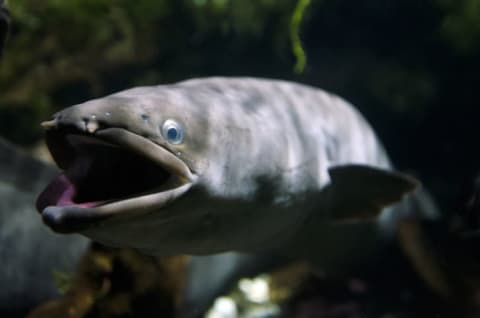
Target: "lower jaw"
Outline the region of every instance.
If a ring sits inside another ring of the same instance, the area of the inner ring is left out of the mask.
[[[64,201],[63,205],[58,204],[47,206],[40,211],[44,222],[55,231],[63,233],[81,232],[91,227],[101,225],[102,221],[115,217],[125,217],[144,214],[153,211],[160,210],[180,197],[189,190],[192,185],[190,182],[165,191],[148,194],[141,196],[122,200],[102,201],[68,204],[68,200]]]
[[[76,187],[74,185],[65,174],[61,174],[41,193],[37,200],[36,205],[37,209],[40,213],[48,206],[76,206],[84,208],[88,208],[103,205],[107,203],[112,200],[96,200],[81,202],[75,202],[74,198],[75,198],[77,191]]]
[[[97,192],[94,187],[92,189],[83,189],[74,182],[63,172],[51,182],[47,187],[39,196],[36,203],[37,210],[41,213],[47,207],[51,206],[62,207],[73,206],[81,208],[94,208],[104,206],[112,203],[116,203],[144,197],[145,196],[168,193],[186,185],[178,178],[170,178],[159,186],[151,190],[151,194],[146,191],[130,195],[120,193],[126,191],[120,191],[118,196],[111,195],[111,198],[103,198],[97,194],[102,192],[100,188]],[[89,194],[85,191],[86,190],[91,193]],[[95,186],[98,188],[98,184]]]

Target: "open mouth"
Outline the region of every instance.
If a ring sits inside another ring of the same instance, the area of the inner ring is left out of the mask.
[[[145,138],[120,128],[111,128],[98,131],[93,135],[53,131],[47,132],[47,144],[54,159],[63,172],[49,184],[37,199],[37,209],[42,213],[47,224],[57,228],[74,216],[73,220],[104,216],[109,216],[123,212],[143,211],[152,206],[159,208],[185,192],[193,180],[194,176],[184,162],[164,148]]]

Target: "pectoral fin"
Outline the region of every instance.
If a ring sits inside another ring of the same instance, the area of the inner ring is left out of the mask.
[[[400,201],[407,194],[415,190],[419,183],[416,179],[401,173],[381,169],[362,165],[345,165],[331,168],[329,172],[331,179],[331,183],[326,190],[328,197],[329,210],[333,219],[338,220],[348,220],[373,218],[379,215],[384,207]]]

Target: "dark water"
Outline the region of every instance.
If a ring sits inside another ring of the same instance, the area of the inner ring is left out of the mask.
[[[164,83],[188,78],[215,75],[265,77],[287,79],[323,88],[338,94],[354,104],[374,127],[397,168],[417,176],[439,206],[444,218],[440,224],[421,224],[422,231],[449,283],[462,285],[466,280],[477,288],[478,268],[475,233],[479,224],[478,178],[480,157],[477,145],[479,116],[477,78],[480,71],[480,28],[480,11],[477,0],[447,1],[394,0],[390,1],[373,0],[354,2],[347,0],[313,1],[306,10],[301,27],[301,37],[308,60],[304,73],[296,75],[293,71],[294,59],[289,38],[290,18],[297,1],[155,1],[151,0],[110,2],[105,0],[96,2],[82,2],[34,1],[10,2],[12,23],[5,51],[0,64],[0,136],[21,146],[30,148],[43,138],[38,123],[58,109],[136,85]],[[419,278],[418,271],[404,258],[404,251],[395,244],[382,267],[372,269],[361,278],[370,288],[366,294],[352,292],[348,286],[349,279],[311,278],[302,292],[292,298],[290,314],[298,314],[301,302],[317,299],[303,317],[313,317],[312,310],[320,317],[356,317],[358,313],[376,318],[392,313],[392,317],[457,317],[466,306],[462,301],[478,290],[472,287],[469,295],[442,298]],[[4,41],[7,15],[0,0],[0,46]],[[90,312],[90,316],[102,316],[101,305]],[[111,266],[129,266],[130,261],[120,260]],[[468,240],[459,234],[463,228],[469,230]],[[108,282],[115,275],[102,273]],[[130,302],[149,300],[141,297]]]

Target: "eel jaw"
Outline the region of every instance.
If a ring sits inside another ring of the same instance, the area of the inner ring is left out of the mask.
[[[38,197],[36,205],[45,223],[55,231],[64,233],[77,232],[99,224],[107,218],[140,214],[160,209],[172,201],[182,196],[193,184],[197,177],[182,160],[161,146],[145,138],[121,128],[109,128],[96,131],[94,135],[76,132],[70,133],[57,130],[48,130],[46,138],[48,147],[56,163],[64,172],[54,179]]]

